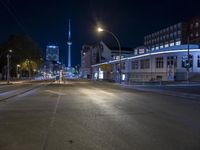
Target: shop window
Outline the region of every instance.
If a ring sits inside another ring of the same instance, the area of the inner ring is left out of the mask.
[[[157,57],[156,60],[156,68],[163,68],[163,57]]]
[[[132,69],[135,70],[139,68],[139,61],[137,60],[133,61],[132,62]]]

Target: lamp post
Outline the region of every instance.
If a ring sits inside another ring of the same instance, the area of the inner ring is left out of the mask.
[[[96,30],[99,32],[106,32],[110,34],[114,37],[117,42],[119,49],[119,57],[120,55],[119,62],[119,82],[121,85],[121,79],[122,81],[121,77],[122,79],[121,72],[122,74],[121,69],[121,46],[119,40],[116,35],[112,32],[108,30],[103,29],[103,28],[100,27]]]
[[[16,69],[17,79],[21,78],[20,77],[20,67],[22,67],[18,64],[17,63]]]
[[[31,80],[31,74],[30,61],[31,60],[27,59],[26,60],[28,64],[27,63],[28,67],[29,80]]]
[[[14,52],[11,50],[9,50],[7,56],[7,84],[11,83],[10,82],[10,60],[11,56],[10,53]]]

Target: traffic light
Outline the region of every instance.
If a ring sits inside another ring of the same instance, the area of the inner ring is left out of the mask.
[[[193,56],[192,55],[188,55],[189,59],[186,59],[184,62],[184,67],[188,69],[191,68],[192,68],[193,64]]]

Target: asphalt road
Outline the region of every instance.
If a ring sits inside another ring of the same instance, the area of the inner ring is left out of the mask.
[[[81,81],[69,81],[64,84],[31,84],[31,87],[23,84],[19,87],[6,87],[9,92],[12,88],[25,91],[4,100],[0,101],[0,150],[200,150],[200,102],[189,99],[147,92],[121,88],[111,84],[97,82]],[[6,89],[0,91],[0,99],[3,93],[5,95]],[[8,96],[13,93],[7,93]]]

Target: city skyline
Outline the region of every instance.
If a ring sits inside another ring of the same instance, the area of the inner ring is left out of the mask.
[[[101,41],[102,40],[112,45],[116,46],[115,40],[111,36],[104,33],[100,35],[94,30],[99,24],[115,33],[119,38],[120,41],[123,46],[133,47],[139,46],[143,44],[143,37],[149,33],[153,32],[178,22],[186,21],[192,17],[197,16],[200,14],[194,1],[188,4],[182,3],[179,1],[174,2],[170,1],[158,2],[154,1],[150,2],[141,1],[137,2],[133,2],[128,0],[124,1],[99,1],[91,2],[93,1],[75,2],[71,1],[65,2],[66,1],[52,2],[54,1],[42,2],[36,1],[32,2],[24,1],[16,2],[11,0],[7,1],[3,0],[0,4],[1,10],[1,19],[3,23],[1,30],[0,42],[3,42],[10,34],[23,33],[31,35],[38,43],[40,47],[44,49],[48,43],[56,43],[61,48],[61,60],[67,64],[67,45],[66,45],[68,29],[67,27],[69,17],[72,21],[72,34],[73,32],[72,40],[73,44],[72,53],[72,67],[80,63],[80,53],[82,45]],[[182,11],[182,8],[187,7],[187,11]],[[45,13],[39,13],[43,11]]]

